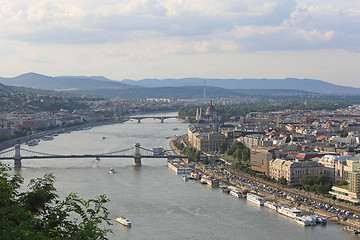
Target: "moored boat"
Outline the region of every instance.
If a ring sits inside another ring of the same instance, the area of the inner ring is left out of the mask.
[[[296,208],[281,207],[277,209],[278,213],[280,213],[284,215],[295,219],[297,217],[303,216],[302,215],[302,214],[301,210],[300,210]]]
[[[301,225],[306,226],[315,226],[316,224],[315,220],[312,218],[308,216],[300,216],[295,218],[295,222]]]
[[[121,216],[115,219],[118,223],[125,225],[124,226],[132,227],[130,226],[132,225],[130,221],[130,220],[124,217]]]
[[[244,198],[247,197],[239,192],[240,191],[235,190],[231,190],[230,192],[230,196],[231,195],[238,198]]]
[[[360,233],[360,229],[352,226],[345,226],[343,229],[344,231],[349,232],[354,234],[358,234]]]
[[[260,206],[263,206],[265,202],[265,200],[261,197],[255,194],[248,193],[246,198],[247,198],[248,201],[256,204]]]
[[[194,180],[199,180],[201,178],[201,174],[198,172],[194,171],[190,173],[191,178],[196,179]]]
[[[43,136],[41,139],[45,141],[50,141],[54,139],[54,137],[50,135],[46,136]]]
[[[276,211],[278,207],[276,203],[274,202],[266,201],[264,204],[264,206],[268,208]]]
[[[38,142],[40,142],[35,139],[28,141],[27,144],[29,146],[33,146],[38,145]]]

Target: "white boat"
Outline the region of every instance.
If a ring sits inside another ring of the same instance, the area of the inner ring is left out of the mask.
[[[29,146],[33,146],[38,145],[38,141],[34,139],[27,142],[28,147]]]
[[[295,219],[297,217],[303,216],[302,215],[302,214],[301,210],[300,210],[296,208],[281,207],[277,209],[278,213],[280,213],[284,215]]]
[[[183,175],[182,178],[182,180],[186,182],[187,180],[188,182],[188,177],[185,175]]]
[[[256,204],[260,206],[263,206],[265,202],[265,200],[261,197],[257,195],[249,193],[248,193],[246,198],[247,198],[248,201]]]
[[[300,216],[295,218],[295,222],[301,225],[306,226],[315,226],[316,224],[315,220],[312,218],[308,216]]]
[[[231,190],[230,192],[230,196],[231,195],[238,198],[245,198],[246,196],[247,195],[242,195],[239,191],[235,190]]]
[[[118,223],[119,223],[129,227],[131,227],[131,223],[130,220],[124,217],[121,216],[115,219]]]
[[[49,135],[47,136],[43,136],[41,139],[45,141],[50,141],[54,139],[54,137]]]
[[[115,174],[115,170],[112,168],[110,168],[109,173],[111,174]]]
[[[199,180],[201,177],[200,173],[199,173],[195,171],[194,171],[190,173],[191,178],[196,179],[194,180]]]
[[[264,206],[268,208],[276,211],[278,207],[276,203],[274,202],[266,201],[264,204]]]

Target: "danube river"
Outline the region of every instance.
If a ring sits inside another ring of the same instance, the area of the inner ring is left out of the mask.
[[[184,182],[167,167],[165,159],[142,159],[143,167],[136,169],[132,167],[132,159],[101,159],[98,164],[92,159],[59,159],[55,160],[22,160],[23,168],[19,171],[25,179],[26,185],[31,178],[41,177],[47,173],[53,173],[56,177],[56,186],[58,193],[62,198],[73,191],[83,198],[93,198],[105,193],[111,201],[106,205],[111,212],[110,216],[113,220],[120,215],[128,217],[133,223],[133,228],[127,228],[113,221],[112,229],[114,234],[109,236],[110,239],[197,239],[272,239],[295,239],[300,240],[319,239],[357,239],[357,237],[342,231],[342,227],[331,223],[326,226],[304,227],[297,224],[292,220],[273,211],[252,204],[243,199],[238,199],[224,193],[219,189],[212,189],[195,181]],[[86,154],[111,152],[132,147],[136,141],[142,146],[149,149],[160,146],[169,149],[169,137],[186,133],[188,125],[174,119],[166,119],[165,123],[152,119],[146,119],[139,123],[135,120],[119,124],[95,127],[89,130],[61,134],[51,141],[42,141],[36,146],[32,147],[22,146],[31,150],[50,153],[75,154]],[[116,174],[109,174],[109,168],[115,168]]]

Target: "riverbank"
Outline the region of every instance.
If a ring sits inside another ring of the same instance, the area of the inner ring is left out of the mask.
[[[59,127],[54,129],[42,131],[35,134],[23,136],[23,137],[11,139],[7,141],[0,143],[0,151],[2,151],[9,148],[14,146],[17,143],[25,143],[30,140],[37,139],[41,138],[41,137],[49,135],[60,134],[74,131],[78,131],[83,129],[95,127],[99,126],[108,125],[126,122],[128,120],[124,119],[120,119],[122,120],[112,120],[96,122],[92,122],[69,127]]]
[[[319,195],[294,188],[284,187],[278,184],[261,179],[231,168],[231,166],[227,166],[222,171],[226,173],[226,177],[213,167],[209,167],[200,163],[195,164],[195,170],[207,175],[211,175],[219,179],[220,183],[224,185],[229,185],[241,188],[251,188],[262,196],[269,198],[273,201],[280,203],[287,202],[292,205],[296,204],[297,207],[305,213],[312,214],[316,213],[316,214],[329,219],[331,222],[348,226],[354,226],[360,228],[360,222],[356,219],[351,219],[321,208],[315,207],[317,203],[325,204],[331,206],[331,208],[340,209],[358,214],[360,214],[360,208],[346,203],[324,197]],[[275,189],[290,196],[285,198],[280,196],[277,196],[266,191],[262,191],[260,187],[249,186],[240,181],[235,180],[238,179],[245,179],[255,183],[260,186],[263,186],[267,188]],[[174,143],[174,141],[179,141],[182,136],[170,141],[170,146],[174,152],[179,152]],[[217,159],[221,162],[222,157]],[[236,176],[233,178],[229,178],[229,176]],[[297,199],[304,199],[301,201]]]

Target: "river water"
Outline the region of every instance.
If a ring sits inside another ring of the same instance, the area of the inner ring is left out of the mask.
[[[58,159],[56,160],[22,160],[23,168],[19,171],[27,184],[31,178],[41,177],[47,173],[53,173],[56,177],[55,185],[61,198],[73,192],[86,199],[96,197],[102,194],[106,194],[110,200],[107,206],[111,213],[109,218],[114,219],[120,215],[128,217],[132,222],[133,228],[127,228],[113,221],[111,228],[113,232],[109,239],[207,239],[293,239],[302,240],[317,239],[321,240],[338,239],[359,239],[357,237],[342,231],[342,227],[331,223],[326,226],[305,227],[300,226],[290,219],[265,208],[254,205],[243,199],[238,199],[224,193],[219,189],[212,189],[195,181],[183,182],[180,176],[168,169],[165,159],[142,159],[142,168],[132,168],[132,159],[102,159],[97,163],[92,159]],[[136,141],[143,147],[149,149],[160,146],[169,149],[169,141],[166,137],[187,133],[187,124],[181,122],[174,119],[166,119],[165,123],[152,119],[146,119],[139,123],[135,120],[119,124],[95,127],[89,130],[61,134],[51,141],[41,141],[36,147],[21,146],[34,151],[63,154],[80,154],[103,153],[115,151],[132,147]],[[116,175],[108,172],[111,167],[115,169]]]

